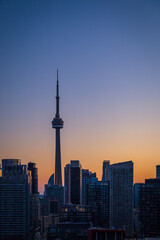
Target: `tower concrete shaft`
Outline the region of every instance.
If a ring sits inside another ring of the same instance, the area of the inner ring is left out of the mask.
[[[52,127],[56,129],[56,137],[55,156],[55,185],[62,186],[62,180],[61,163],[61,156],[60,139],[60,129],[63,128],[63,121],[61,117],[60,119],[59,108],[59,98],[60,100],[59,94],[59,90],[58,73],[58,69],[57,71],[57,86],[56,103],[56,112],[55,117],[52,122]]]

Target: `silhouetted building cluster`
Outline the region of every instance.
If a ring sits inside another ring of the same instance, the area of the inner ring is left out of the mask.
[[[21,165],[21,160],[17,159],[2,159],[2,176],[0,179],[0,240],[6,240],[19,239],[17,240],[30,239],[35,238],[35,236],[39,231],[39,210],[40,206],[39,202],[38,185],[38,173],[34,163],[29,163],[27,167],[27,165]]]
[[[160,235],[160,180],[158,177],[154,179],[146,179],[144,183],[135,183],[133,187],[133,162],[131,161],[114,164],[110,164],[110,161],[104,161],[103,166],[102,181],[99,181],[95,173],[90,172],[88,169],[83,169],[78,160],[73,160],[65,166],[64,171],[65,186],[59,186],[54,184],[54,174],[51,175],[48,182],[45,186],[45,191],[43,196],[39,197],[38,188],[38,171],[34,162],[27,165],[22,165],[20,159],[2,159],[2,173],[0,179],[0,239],[4,240],[21,239],[40,239],[41,237],[45,239],[95,239],[120,239],[137,237],[142,239],[147,238],[158,238]]]
[[[136,187],[137,188],[137,192],[136,205],[136,232],[139,238],[151,237],[150,238],[160,237],[160,181],[159,177],[154,179],[146,179],[144,184],[139,184],[134,186],[134,188]]]
[[[64,167],[64,186],[62,186],[61,158],[60,137],[60,131],[63,127],[64,121],[60,118],[59,103],[59,91],[58,70],[57,73],[56,102],[56,113],[51,126],[56,130],[55,139],[55,172],[50,177],[47,184],[45,186],[44,195],[39,196],[38,189],[38,170],[35,163],[29,162],[28,165],[22,165],[20,159],[3,159],[0,171],[0,240],[52,240],[56,239],[63,240],[124,240],[124,238],[139,238],[160,237],[160,165],[156,165],[156,179],[146,179],[145,183],[137,183],[133,185],[133,162],[129,161],[114,164],[110,164],[110,160],[104,160],[102,168],[102,182],[97,179],[96,172],[92,173],[89,169],[83,169],[79,160],[72,160]]]
[[[51,202],[55,197],[55,193],[53,190],[60,186],[49,184],[45,186],[45,197],[40,201],[46,201],[46,205],[49,206],[44,209],[50,209],[48,213],[49,218],[57,213],[57,218],[52,218],[52,223],[49,223],[46,228],[47,233],[46,234],[47,239],[56,239],[57,236],[61,239],[68,239],[72,234],[72,239],[86,239],[84,238],[80,238],[80,235],[76,235],[76,230],[78,227],[77,234],[79,234],[80,226],[89,226],[86,224],[90,223],[90,227],[108,229],[120,229],[125,231],[127,237],[133,237],[133,162],[131,161],[111,165],[109,161],[104,161],[103,166],[104,171],[103,172],[102,181],[98,181],[96,174],[91,172],[87,169],[83,169],[79,161],[77,160],[71,160],[70,163],[65,166],[64,171],[64,201],[62,205],[60,194],[57,199],[58,203],[57,207],[59,211],[55,212],[51,212]],[[68,234],[63,238],[62,236],[66,231],[67,228]],[[83,232],[83,237],[87,237],[87,232]],[[53,189],[48,192],[49,188]],[[73,226],[75,227],[73,232]]]

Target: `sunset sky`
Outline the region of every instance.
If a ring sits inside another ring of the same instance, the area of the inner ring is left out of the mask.
[[[30,161],[36,162],[39,172],[39,190],[43,193],[43,186],[47,183],[50,176],[54,171],[55,141],[55,131],[50,124],[55,114],[56,72],[59,68],[60,96],[60,113],[64,123],[64,127],[61,131],[62,175],[64,174],[64,166],[71,160],[80,160],[82,167],[97,172],[98,178],[101,179],[103,160],[109,160],[113,163],[131,160],[134,162],[134,182],[143,182],[145,178],[155,178],[155,166],[160,163],[160,0],[154,0],[42,0],[29,1],[15,0],[0,0],[0,158],[20,158],[24,165]]]

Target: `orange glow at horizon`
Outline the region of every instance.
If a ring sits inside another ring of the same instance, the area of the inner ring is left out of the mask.
[[[110,160],[110,164],[132,160],[134,164],[134,182],[143,182],[148,178],[154,178],[156,174],[156,165],[160,164],[158,134],[154,129],[145,131],[143,128],[130,129],[119,122],[119,128],[121,131],[115,128],[113,124],[107,125],[107,127],[99,128],[94,128],[95,120],[93,120],[91,124],[86,128],[80,129],[75,125],[66,124],[61,132],[61,148],[62,170],[62,177],[64,183],[64,167],[72,160],[79,160],[83,169],[88,169],[93,172],[96,172],[99,180],[101,180],[102,174],[102,168],[103,160]],[[14,135],[10,137],[8,144],[10,145],[10,153],[8,156],[8,151],[7,144],[1,144],[3,151],[3,158],[17,158],[21,159],[23,165],[31,161],[36,163],[38,168],[39,188],[40,193],[43,193],[44,189],[44,184],[47,184],[50,176],[54,172],[55,144],[55,132],[49,125],[48,128],[41,131],[42,132],[36,131],[25,134],[26,139],[19,137],[25,133],[17,130],[17,141],[15,142]],[[72,132],[69,131],[72,127]]]

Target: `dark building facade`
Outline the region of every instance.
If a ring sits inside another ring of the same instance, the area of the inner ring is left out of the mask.
[[[31,162],[29,162],[28,165],[28,170],[32,171],[31,172],[32,180],[32,194],[38,194],[38,169],[36,168],[36,164]]]
[[[31,179],[30,172],[27,171],[27,165],[21,165],[21,161],[18,159],[2,159],[2,172],[3,176],[0,181],[0,240],[28,240],[30,233],[30,203],[31,183]]]
[[[157,165],[156,168],[156,178],[159,179],[160,179],[160,165]]]
[[[87,169],[82,169],[82,204],[85,205],[87,204],[87,190],[88,184],[94,183],[98,181],[98,178],[96,176],[96,172],[93,173],[91,172]]]
[[[107,171],[108,167],[110,164],[110,160],[105,160],[103,161],[102,174],[102,180],[103,182],[107,181]]]
[[[34,238],[35,235],[37,231],[40,231],[40,200],[38,190],[38,169],[36,167],[36,163],[30,162],[28,164],[28,171],[32,172],[31,173],[31,185],[30,202],[30,226],[32,238]]]
[[[64,185],[65,191],[65,204],[82,204],[82,168],[80,162],[77,160],[71,160],[70,164],[67,164],[64,170],[64,181],[65,187]]]
[[[64,203],[64,188],[63,186],[53,185],[47,184],[49,185],[45,185],[45,197],[46,197],[53,200],[57,200],[59,203],[59,205],[63,205]]]
[[[110,194],[109,192],[110,198],[110,228],[123,229],[127,232],[126,233],[127,237],[133,237],[133,162],[131,161],[109,165],[107,168],[107,179],[110,183]]]
[[[52,239],[59,240],[87,240],[88,238],[88,227],[89,229],[91,227],[91,223],[87,222],[60,222],[53,226],[49,227],[48,229],[47,236],[47,240],[54,240]]]
[[[81,166],[77,161],[77,165],[76,162],[71,161],[71,187],[70,185],[71,189],[71,203],[74,204],[81,204],[82,199],[81,190],[82,192],[81,186],[82,188],[81,181]]]
[[[144,184],[140,186],[140,190],[139,195],[140,193],[139,202],[139,209],[140,231],[140,236],[141,238],[148,237],[159,237],[160,235],[160,179],[146,179]]]
[[[59,218],[60,222],[92,222],[92,214],[93,210],[90,206],[84,205],[78,205],[73,204],[69,205],[65,205],[61,206],[59,214]]]
[[[138,206],[140,199],[140,190],[143,184],[144,185],[143,183],[142,183],[135,183],[133,189],[134,203],[134,209],[137,209],[138,207]]]
[[[111,240],[124,240],[125,238],[125,231],[123,230],[110,229],[96,228],[92,228],[88,229],[88,240],[108,240],[106,239]]]
[[[106,181],[106,182],[97,181],[97,182],[89,184],[88,183],[87,194],[87,205],[88,205],[92,208],[93,220],[93,226],[96,227],[104,227],[108,228],[109,226],[109,182]]]
[[[140,224],[139,217],[140,211],[139,207],[140,197],[140,190],[143,186],[145,184],[141,183],[135,183],[133,189],[134,205],[133,213],[133,217],[134,233],[134,237],[139,237],[140,235]]]

